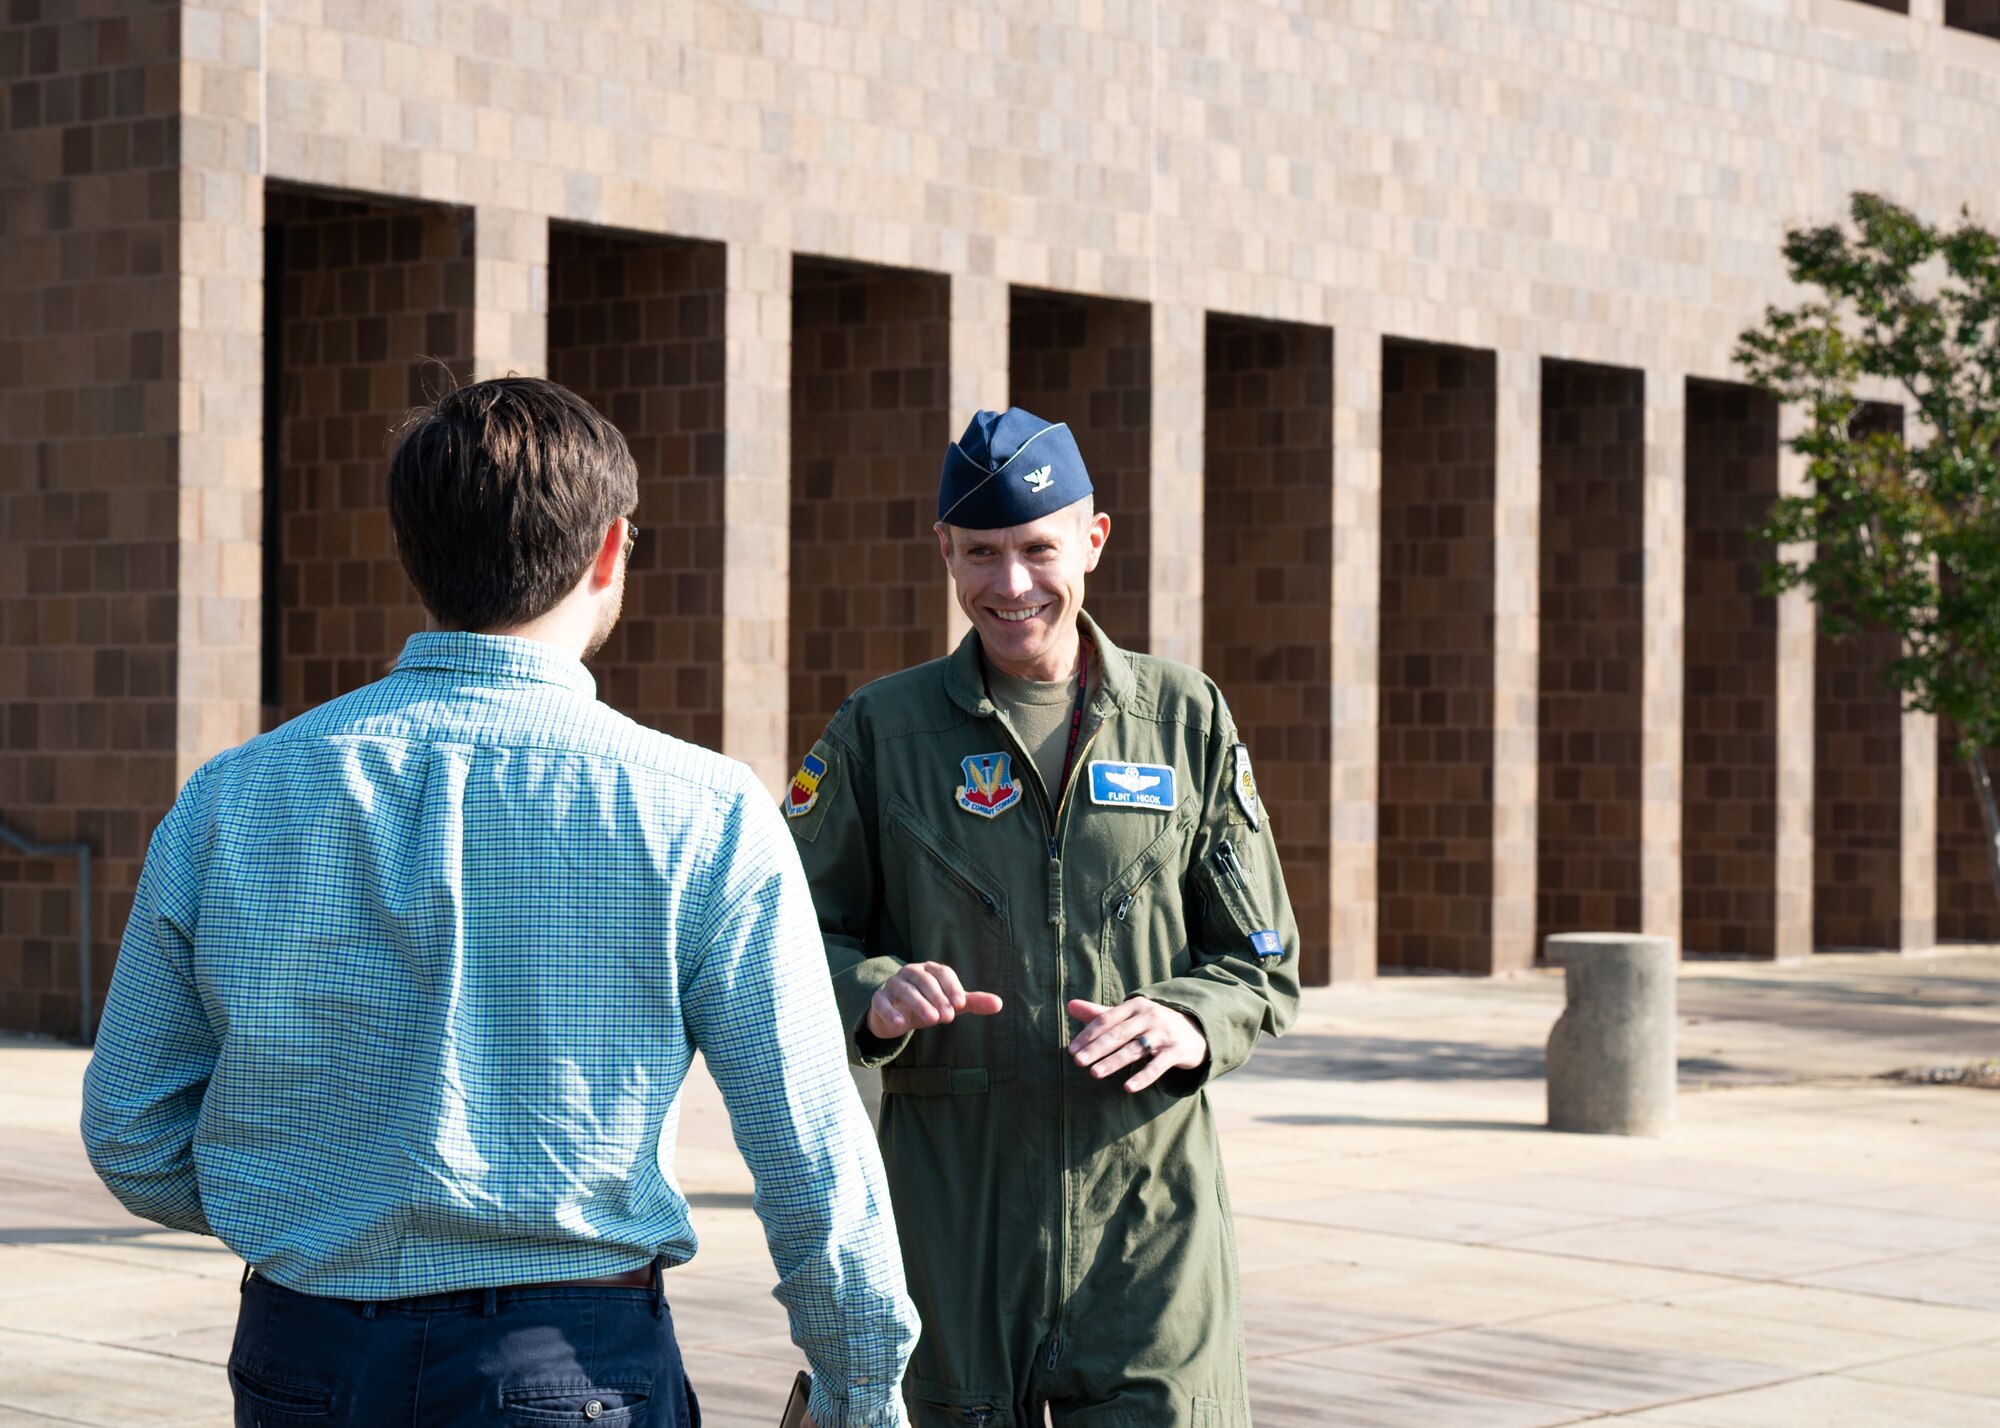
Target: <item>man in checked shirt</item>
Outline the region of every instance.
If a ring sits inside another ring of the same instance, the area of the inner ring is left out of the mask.
[[[798,855],[766,793],[742,765],[639,726],[600,704],[584,664],[616,623],[635,528],[636,470],[623,437],[583,400],[548,381],[509,377],[451,393],[406,431],[389,466],[390,517],[400,557],[438,629],[410,638],[392,674],[208,762],[185,786],[150,846],[85,1084],[83,1135],[99,1175],[128,1208],[167,1227],[217,1235],[249,1264],[230,1372],[239,1423],[697,1423],[663,1293],[661,1270],[695,1253],[688,1206],[670,1175],[679,1091],[697,1048],[720,1086],[747,1163],[794,1335],[816,1373],[810,1412],[820,1428],[899,1428],[899,1380],[916,1335],[874,1139],[845,1069],[844,1040]]]

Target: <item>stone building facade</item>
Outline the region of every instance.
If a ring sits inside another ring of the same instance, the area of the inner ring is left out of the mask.
[[[1907,949],[1997,933],[1968,787],[1933,721],[1900,712],[1859,647],[1821,642],[1804,603],[1760,596],[1746,526],[1801,474],[1780,447],[1786,417],[1735,380],[1733,340],[1786,290],[1777,249],[1784,226],[1836,219],[1853,189],[1989,219],[2000,170],[2000,8],[1977,0],[1327,0],[1030,0],[1000,7],[949,0],[495,0],[6,0],[0,76],[0,822],[38,840],[92,843],[100,992],[151,828],[202,759],[382,670],[421,616],[389,553],[380,486],[388,431],[444,379],[546,371],[589,395],[629,432],[645,474],[627,622],[597,670],[605,697],[644,720],[747,760],[774,789],[847,687],[944,649],[959,629],[927,530],[939,450],[974,409],[1014,401],[1072,423],[1116,524],[1090,603],[1118,638],[1215,672],[1254,744],[1318,980],[1410,968],[1486,973],[1530,966],[1541,934],[1612,926],[1680,936],[1689,952],[1792,958],[1830,945]],[[0,1026],[65,1032],[79,1009],[71,864],[0,855]]]

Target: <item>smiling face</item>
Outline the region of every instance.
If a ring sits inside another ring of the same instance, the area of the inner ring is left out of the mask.
[[[937,525],[940,548],[954,583],[958,602],[980,636],[985,653],[1001,670],[1022,678],[1048,682],[1066,678],[1073,671],[1078,643],[1077,617],[1083,603],[1086,575],[1097,567],[1111,525],[1108,515],[1096,512],[1087,498],[1028,524],[993,530],[975,530]]]

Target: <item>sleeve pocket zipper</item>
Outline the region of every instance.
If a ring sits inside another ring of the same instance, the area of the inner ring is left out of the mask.
[[[1270,924],[1261,920],[1262,914],[1237,852],[1232,843],[1225,839],[1204,859],[1207,882],[1220,903],[1227,919],[1244,938]]]

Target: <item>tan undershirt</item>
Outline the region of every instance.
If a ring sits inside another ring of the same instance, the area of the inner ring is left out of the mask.
[[[1060,788],[1077,685],[1075,677],[1055,682],[1042,682],[1023,679],[1000,670],[989,662],[986,669],[988,690],[995,703],[1004,709],[1022,746],[1036,765],[1052,804],[1061,802]]]

